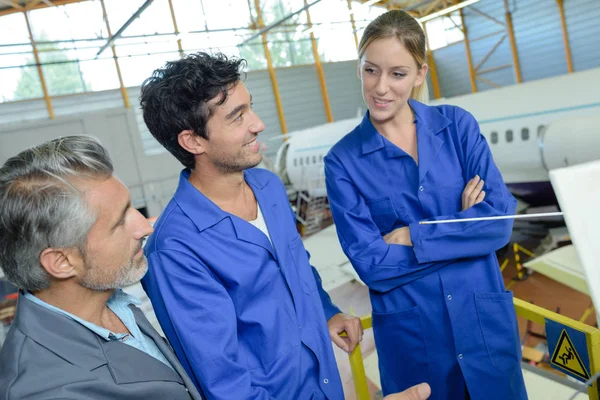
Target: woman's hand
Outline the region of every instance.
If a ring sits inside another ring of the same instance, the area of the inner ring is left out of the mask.
[[[395,244],[407,246],[413,246],[410,236],[410,231],[408,226],[404,227],[398,228],[387,234],[383,236],[383,238],[387,244]]]
[[[463,211],[469,208],[474,205],[479,203],[483,201],[485,197],[485,191],[482,190],[484,185],[484,180],[477,175],[468,182],[462,194],[462,209]]]
[[[412,387],[403,392],[391,394],[385,397],[383,400],[424,400],[428,399],[431,393],[431,387],[426,383],[422,383]]]

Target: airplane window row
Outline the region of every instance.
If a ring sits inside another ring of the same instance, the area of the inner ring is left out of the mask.
[[[530,138],[530,133],[529,128],[523,127],[521,130],[521,141],[528,141]],[[514,138],[514,132],[511,128],[505,131],[505,139],[507,143],[513,142]],[[499,141],[499,133],[496,131],[492,131],[490,135],[490,139],[492,144],[497,144]],[[546,125],[539,125],[537,128],[537,136],[539,137],[545,129]]]
[[[292,162],[294,167],[301,166],[317,165],[317,163],[322,164],[323,162],[323,156],[322,154],[317,157],[316,155],[294,158]],[[528,127],[523,127],[520,133],[521,141],[528,141],[530,138],[530,131]],[[508,144],[514,141],[514,132],[511,128],[505,131],[505,139]],[[497,144],[499,141],[499,133],[496,131],[491,131],[490,138],[491,144]],[[538,125],[537,130],[537,136],[539,137],[543,132],[547,125]]]
[[[308,156],[304,157],[296,158],[293,159],[293,165],[294,167],[298,166],[311,165],[311,160],[313,165],[317,164],[317,156],[313,155],[314,156]],[[318,158],[318,164],[323,163],[323,155],[319,155]]]

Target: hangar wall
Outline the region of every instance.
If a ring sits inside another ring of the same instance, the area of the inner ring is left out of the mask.
[[[132,199],[137,208],[146,206],[149,215],[157,215],[171,196],[176,186],[178,173],[182,166],[160,146],[148,132],[139,109],[139,87],[128,88],[132,109],[124,109],[120,90],[113,90],[55,97],[51,98],[57,118],[48,120],[45,104],[42,99],[0,103],[0,164],[19,150],[48,139],[71,134],[84,134],[96,136],[106,144],[114,158],[117,173],[132,190]],[[537,0],[512,0],[510,4],[523,82],[564,74],[567,70],[558,7],[555,1],[549,1],[542,8]],[[285,117],[290,132],[325,123],[324,103],[315,64],[275,69]],[[492,53],[488,53],[506,32],[503,1],[483,0],[464,10],[464,20],[474,66],[481,64],[482,70],[512,64],[512,55],[508,38],[504,38]],[[600,18],[600,2],[596,0],[567,0],[564,5],[574,69],[578,71],[600,66],[600,47],[596,42],[600,33],[600,25],[594,23]],[[350,118],[364,111],[356,69],[356,60],[323,64],[324,72],[334,120]],[[261,135],[267,157],[271,160],[282,142],[281,129],[271,80],[266,70],[249,71],[245,82],[253,98],[254,108],[267,127]],[[442,98],[471,93],[465,43],[461,41],[433,51]],[[501,86],[516,84],[513,65],[482,74],[488,80]],[[478,79],[477,91],[489,90],[494,87]],[[432,82],[429,76],[429,97],[433,97]]]

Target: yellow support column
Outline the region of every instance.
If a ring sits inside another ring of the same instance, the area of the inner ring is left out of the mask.
[[[266,33],[262,33],[262,42],[267,63],[268,71],[271,81],[277,109],[280,125],[281,130],[284,135],[288,132],[286,123],[281,99],[280,95],[276,76],[266,38]],[[264,28],[264,24],[260,7],[259,0],[254,0],[257,15],[257,19],[259,24],[259,29]]]
[[[571,55],[570,46],[568,38],[568,34],[565,16],[564,9],[564,0],[557,0],[557,2],[559,9],[560,16],[563,35],[563,40],[565,49],[565,53],[567,65],[567,68],[569,73],[573,72],[572,58]]]
[[[111,45],[112,52],[115,65],[120,85],[120,89],[124,103],[125,108],[130,108],[130,104],[127,91],[124,84],[119,64],[114,43],[114,41]],[[103,13],[103,18],[105,22],[107,28],[107,32],[109,37],[109,40],[112,39],[112,35],[109,23],[105,6],[104,0],[100,0],[101,5]]]
[[[35,40],[32,31],[30,23],[27,12],[25,10],[23,13],[26,22],[29,35],[37,68],[40,81],[42,88],[47,110],[49,115],[50,119],[55,119],[55,116],[44,76]]]
[[[423,25],[424,33],[426,38],[427,52],[427,61],[429,66],[429,70],[431,75],[432,87],[433,85],[434,98],[437,99],[441,97],[441,93],[439,83],[436,66],[435,63],[432,52],[429,45],[428,36],[426,27],[427,23],[425,22]]]
[[[470,49],[470,44],[467,29],[464,22],[464,15],[462,7],[460,10],[460,14],[462,26],[462,30],[464,38],[465,48],[468,65],[469,70],[469,74],[472,91],[473,93],[477,92],[476,76],[476,72],[473,66],[472,57]]]
[[[327,89],[325,77],[323,69],[318,51],[318,47],[316,41],[313,30],[312,31],[313,26],[311,20],[310,14],[308,8],[306,10],[308,28],[311,30],[310,34],[315,63],[319,79],[324,105],[326,117],[328,122],[333,122],[333,117]],[[307,0],[304,0],[305,7],[308,5]]]
[[[513,59],[513,63],[515,70],[515,74],[517,83],[521,83],[522,79],[516,43],[513,26],[511,13],[510,13],[508,4],[508,0],[504,0],[506,22],[509,35],[511,48]]]
[[[177,41],[179,52],[181,58],[184,58],[184,54],[182,44],[181,38],[179,36],[179,32],[177,24],[173,5],[172,0],[168,0],[171,15],[174,29],[174,32],[177,37]]]
[[[357,32],[356,25],[354,17],[354,14],[352,9],[351,0],[347,0],[348,7],[350,14],[350,19],[352,27],[356,48],[358,49],[359,42]]]

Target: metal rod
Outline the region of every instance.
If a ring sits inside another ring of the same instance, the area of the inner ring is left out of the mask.
[[[350,14],[350,19],[352,27],[355,44],[357,49],[358,49],[359,43],[357,32],[356,23],[354,16],[354,11],[353,13],[352,7],[351,0],[347,0],[348,7]]]
[[[426,40],[427,52],[427,58],[430,71],[431,80],[433,88],[434,98],[438,100],[441,96],[441,92],[437,72],[437,70],[432,50],[431,50],[429,42],[429,38],[427,30],[427,22],[422,24]]]
[[[522,77],[521,73],[519,60],[517,47],[514,32],[512,18],[510,10],[508,4],[508,0],[504,0],[506,24],[509,36],[514,68],[515,70],[515,78],[518,84],[522,82]]]
[[[403,7],[402,10],[406,12],[412,11],[430,3],[435,0],[424,0],[419,3],[414,4],[406,7]]]
[[[32,9],[32,8],[36,6],[43,1],[41,0],[34,0],[29,3],[25,5],[26,10]],[[53,4],[46,1],[44,2],[49,6],[54,6]]]
[[[558,5],[562,29],[564,46],[565,50],[565,54],[567,65],[567,69],[569,73],[573,72],[573,65],[568,36],[568,32],[566,22],[564,8],[564,0],[557,0],[557,5]]]
[[[114,57],[109,57],[91,58],[83,59],[79,58],[70,60],[46,62],[41,63],[42,66],[75,63],[79,62],[105,60],[114,59]],[[122,55],[118,57],[120,59],[140,57],[152,55],[169,54],[179,53],[179,50],[170,50],[166,51],[137,53]],[[222,50],[222,47],[200,47],[196,48],[189,48],[186,50],[190,53],[199,51],[214,50]],[[34,63],[32,64],[25,64],[10,66],[0,66],[0,70],[28,67],[34,67],[38,65]],[[271,41],[268,43],[288,43],[288,41]],[[311,39],[299,39],[293,42],[307,41]],[[246,46],[263,46],[259,43],[257,44],[249,44]],[[131,44],[124,44],[119,47],[129,46]],[[23,54],[29,54],[29,52],[23,52]],[[304,65],[313,65],[311,64],[301,64]],[[299,65],[295,65],[294,67],[301,66]]]
[[[261,34],[262,38],[262,43],[267,63],[267,67],[271,82],[277,110],[281,131],[285,135],[288,131],[286,121],[276,75],[268,45],[265,31]],[[259,0],[254,0],[256,13],[257,13],[257,20],[260,27],[264,27],[264,22],[262,16],[262,12]]]
[[[473,6],[469,7],[469,10],[474,12],[502,26],[506,26],[506,24],[493,17],[492,17],[486,13],[483,12]]]
[[[54,40],[36,41],[37,45],[67,43],[94,42],[107,41],[108,37],[96,37],[92,38],[83,38],[79,39],[75,38],[60,40]],[[179,33],[180,36],[184,35],[189,36],[197,34],[221,32],[238,31],[247,30],[247,27],[243,26],[242,27],[224,28],[218,28],[207,30],[194,30],[183,33]],[[137,38],[148,39],[160,37],[178,36],[173,33],[155,33],[151,34],[129,35],[121,35],[120,39],[130,39]],[[338,21],[316,22],[312,21],[312,25],[315,26],[345,24],[349,21]],[[296,32],[298,26],[304,27],[308,25],[304,23],[291,23],[280,25],[284,27],[295,28],[289,32]],[[17,43],[10,43],[4,44],[0,43],[0,48],[16,47],[29,45],[29,43],[21,42]],[[29,54],[29,52],[13,52],[11,53],[2,53],[2,55]],[[140,43],[133,43],[127,42],[118,46],[121,47],[133,44],[147,44],[146,42]],[[354,22],[363,22],[367,23],[372,21],[367,19],[361,19]],[[78,47],[78,49],[87,48],[98,48],[97,44],[92,47]],[[41,51],[57,51],[55,50],[38,50]],[[269,43],[275,43],[272,39]],[[236,36],[241,36],[241,34],[236,34]],[[67,50],[72,48],[62,48]],[[235,46],[242,46],[240,44]],[[246,44],[251,46],[253,44]]]
[[[488,59],[500,45],[503,42],[507,35],[506,34],[502,36],[492,48],[492,49],[488,51],[485,55],[480,61],[474,68],[475,71],[478,71],[480,68]]]
[[[261,30],[242,42],[241,45],[243,45],[264,34],[273,28],[278,26],[287,20],[296,15],[306,10],[316,4],[322,0],[316,0],[311,3],[294,12],[270,25],[261,29]]]
[[[468,31],[466,27],[464,16],[463,9],[459,10],[461,20],[463,36],[464,38],[465,50],[467,61],[469,73],[471,88],[473,93],[477,93],[476,75],[477,67],[473,67],[473,63],[468,34]]]
[[[485,83],[491,86],[496,88],[500,88],[501,86],[477,74],[476,79]]]
[[[333,117],[326,82],[325,76],[323,68],[318,50],[318,47],[314,33],[312,29],[312,25],[310,13],[308,9],[306,9],[307,24],[310,30],[310,35],[312,47],[317,73],[319,80],[320,86],[327,122],[333,122]],[[308,5],[307,0],[304,1],[305,6]]]
[[[132,15],[114,35],[109,35],[109,39],[100,49],[96,55],[97,57],[107,48],[113,44],[115,40],[121,36],[121,35],[142,13],[145,10],[151,5],[154,0],[146,0],[146,2]]]
[[[124,83],[114,43],[112,40],[113,39],[107,14],[105,5],[104,0],[100,0],[101,5],[103,14],[103,18],[105,22],[109,38],[110,46],[112,50],[113,57],[116,70],[119,82],[121,94],[123,99],[125,108],[130,108],[130,104],[128,94],[126,89]]]
[[[431,3],[421,14],[421,15],[425,16],[430,14],[433,9],[434,9],[440,5],[441,1],[442,0],[435,0],[432,5]]]
[[[27,11],[23,11],[23,13],[26,23],[36,64],[46,106],[50,119],[55,119],[55,115],[46,82],[35,40],[31,26]]]
[[[500,34],[505,34],[506,32],[506,30],[500,30],[502,31],[498,31],[490,33],[485,35],[479,36],[475,38],[470,38],[470,41],[471,43],[477,41],[493,36]]]
[[[8,7],[12,7],[16,9],[21,11],[25,9],[24,7],[17,3],[7,0],[0,0],[0,4],[4,4],[8,6]]]
[[[478,74],[482,74],[492,72],[498,70],[512,67],[512,64],[506,64],[504,65],[497,66],[495,67],[491,67],[486,69],[482,69],[478,71]]]
[[[177,42],[178,47],[181,59],[182,58],[184,58],[184,52],[183,50],[181,37],[180,37],[177,23],[174,9],[173,5],[172,0],[168,0],[171,15],[175,34],[178,37]]]
[[[14,3],[10,4],[13,8],[8,8],[0,10],[0,16],[8,15],[25,10],[25,7],[13,2]],[[53,6],[57,6],[75,3],[81,2],[87,0],[55,0],[50,4]],[[47,3],[40,3],[32,7],[27,8],[28,11],[35,9],[39,9],[43,8],[50,7]],[[5,0],[3,3],[8,4]]]
[[[489,217],[466,218],[460,219],[439,220],[429,221],[420,221],[419,224],[424,225],[434,224],[455,223],[467,222],[478,221],[501,220],[508,219],[524,219],[546,217],[557,216],[561,216],[564,214],[561,212],[551,212],[547,213],[538,213],[513,215],[509,215]]]

